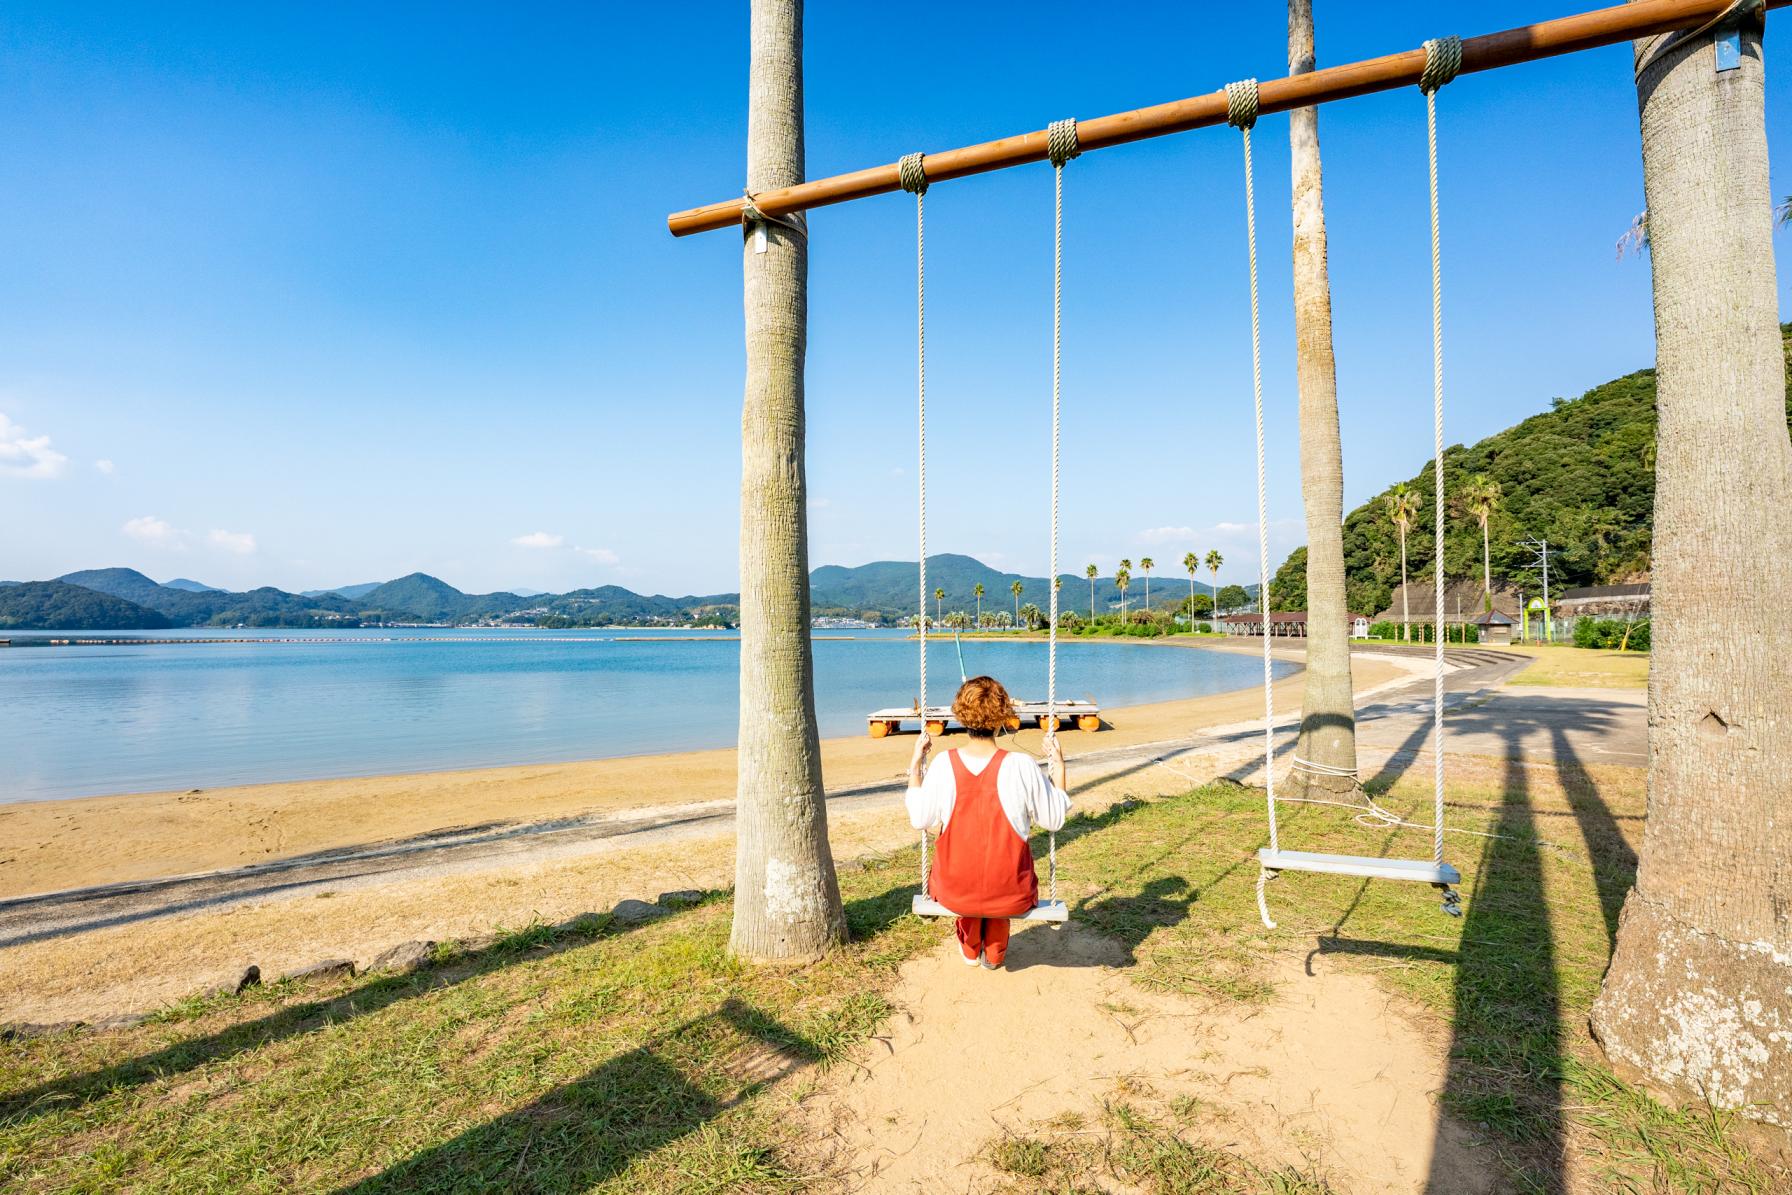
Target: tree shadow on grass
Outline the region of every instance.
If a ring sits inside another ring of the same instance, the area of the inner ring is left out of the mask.
[[[337,1189],[340,1195],[403,1191],[580,1191],[622,1172],[635,1158],[673,1142],[823,1056],[822,1049],[761,1010],[730,997],[716,1010],[690,1019],[521,1107],[427,1148],[377,1174]]]
[[[271,1044],[378,1012],[401,1002],[473,980],[518,963],[539,960],[637,927],[614,922],[608,914],[588,914],[557,925],[534,925],[501,936],[492,944],[409,974],[376,974],[335,995],[288,1005],[258,1019],[237,1023],[203,1036],[181,1040],[153,1052],[100,1069],[50,1081],[22,1091],[0,1094],[0,1124],[11,1124],[75,1107],[123,1090],[150,1083]]]

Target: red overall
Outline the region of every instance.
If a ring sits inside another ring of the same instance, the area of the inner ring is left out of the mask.
[[[997,750],[980,773],[973,774],[963,763],[957,750],[948,753],[956,785],[952,813],[939,837],[929,885],[931,897],[959,915],[957,933],[969,957],[980,949],[992,967],[1003,964],[1009,936],[1008,918],[1024,915],[1037,903],[1038,884],[1028,841],[1015,832],[999,800],[997,782],[1006,751]]]

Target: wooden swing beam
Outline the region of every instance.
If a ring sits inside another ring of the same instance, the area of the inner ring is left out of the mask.
[[[1728,9],[1729,0],[1640,0],[1462,40],[1461,74],[1479,72],[1701,25]],[[1427,55],[1422,48],[1259,82],[1260,114],[1276,113],[1418,84]],[[1203,95],[1077,122],[1078,141],[1083,152],[1225,123],[1228,103],[1223,89]],[[778,216],[900,190],[899,166],[895,162],[760,193],[753,198],[763,215]],[[1047,159],[1047,133],[1044,129],[924,156],[927,180],[932,183],[1043,161]],[[738,226],[743,222],[743,196],[671,214],[667,219],[670,232],[677,237]],[[1765,0],[1764,8],[1781,8],[1792,0]]]

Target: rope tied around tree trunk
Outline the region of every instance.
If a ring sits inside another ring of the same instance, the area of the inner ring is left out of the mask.
[[[742,200],[741,225],[750,231],[754,225],[774,224],[784,228],[806,239],[808,235],[806,223],[806,214],[801,211],[784,214],[767,214],[760,209],[752,192],[745,191]]]

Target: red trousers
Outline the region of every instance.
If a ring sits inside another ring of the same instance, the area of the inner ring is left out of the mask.
[[[1010,937],[1010,923],[1008,918],[993,918],[959,917],[956,923],[957,936],[967,956],[971,957],[980,952],[991,966],[999,967],[1003,964]]]

